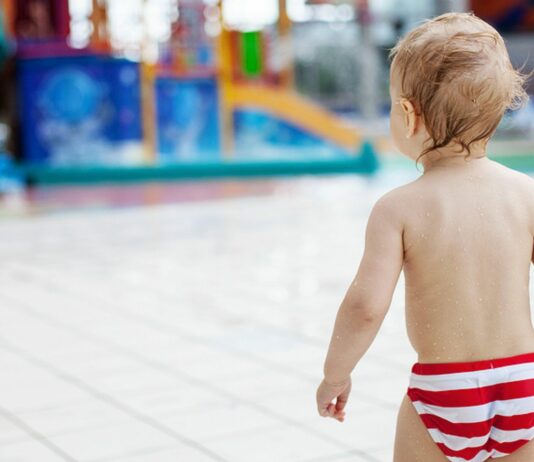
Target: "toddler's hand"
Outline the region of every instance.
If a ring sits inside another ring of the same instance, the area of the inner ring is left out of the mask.
[[[351,379],[349,376],[345,381],[334,384],[327,383],[324,379],[319,386],[316,395],[318,410],[319,414],[324,417],[332,417],[341,422],[344,421],[345,414],[344,409],[348,399],[351,389]],[[336,404],[331,402],[336,398]]]

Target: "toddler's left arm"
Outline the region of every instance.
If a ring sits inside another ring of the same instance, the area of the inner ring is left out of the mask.
[[[402,269],[404,256],[403,239],[403,225],[399,212],[398,199],[392,191],[381,197],[373,207],[368,220],[365,237],[365,250],[356,275],[349,287],[338,311],[324,367],[324,379],[317,391],[317,402],[320,415],[335,417],[341,420],[350,388],[350,373],[367,350],[376,336],[391,303],[392,296]],[[334,398],[338,398],[335,407],[331,402]]]

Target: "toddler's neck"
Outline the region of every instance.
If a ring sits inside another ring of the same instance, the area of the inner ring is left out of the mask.
[[[465,152],[445,155],[441,153],[431,152],[421,158],[424,169],[424,173],[428,173],[430,171],[435,169],[456,168],[471,168],[474,166],[478,166],[489,161],[484,151],[480,152],[472,152],[468,159]]]

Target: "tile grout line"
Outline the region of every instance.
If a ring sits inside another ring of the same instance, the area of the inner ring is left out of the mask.
[[[235,395],[187,374],[182,371],[164,363],[137,354],[128,348],[117,345],[106,339],[69,325],[29,307],[26,303],[15,300],[2,294],[2,296],[9,299],[17,304],[19,309],[20,308],[31,316],[41,320],[57,329],[75,332],[81,337],[85,337],[86,341],[99,343],[105,345],[113,351],[126,357],[171,376],[176,377],[184,381],[211,391],[217,394],[241,403],[257,410],[265,415],[269,415],[288,425],[302,429],[308,433],[316,436],[325,441],[339,445],[345,448],[349,451],[353,451],[366,460],[370,462],[379,462],[377,459],[363,451],[357,449],[335,438],[330,437],[298,420],[294,420],[282,414],[277,413],[269,408]]]
[[[87,426],[78,426],[72,427],[68,429],[63,430],[59,430],[49,432],[49,439],[52,439],[56,437],[62,437],[71,435],[87,431],[91,431],[97,429],[101,429],[102,426],[98,424],[94,424]],[[25,440],[24,438],[19,436],[11,439],[7,439],[1,442],[0,445],[2,447],[6,447],[18,444]],[[119,421],[112,424],[106,424],[104,427],[113,427],[121,424],[125,422]],[[4,340],[0,337],[0,350],[3,344],[5,344]],[[28,412],[23,412],[24,414]]]
[[[204,341],[201,337],[187,332],[174,325],[172,327],[163,323],[159,320],[136,313],[129,312],[126,310],[118,308],[107,301],[95,297],[91,294],[85,293],[84,296],[92,299],[102,305],[108,306],[111,310],[124,319],[134,320],[144,326],[148,324],[158,331],[162,332],[175,334],[179,330],[181,337],[192,343],[207,345],[217,345],[209,341]],[[312,377],[304,373],[297,371],[289,366],[281,366],[256,355],[237,350],[232,350],[231,355],[241,357],[250,361],[254,364],[260,363],[268,368],[282,372],[289,373],[295,377],[310,383],[315,381]],[[388,410],[397,409],[397,406],[382,400],[373,395],[367,395],[363,392],[361,395],[374,404]],[[287,334],[296,335],[302,340],[306,340],[307,344],[317,347],[317,342],[314,343],[314,339],[307,336],[303,336],[279,327],[263,324],[269,328]],[[66,295],[72,298],[75,296],[50,281],[45,281],[46,284],[50,284],[45,289],[56,289],[53,291],[59,295]],[[263,325],[255,321],[256,325]],[[381,358],[377,360],[382,363]]]
[[[323,348],[324,346],[318,339],[313,336],[308,335],[275,325],[270,324],[256,320],[253,320],[256,325],[266,326],[270,329],[297,337],[302,341],[308,345],[315,347]],[[164,288],[144,285],[143,288],[147,291],[156,295],[166,303],[174,303],[173,299],[169,298],[173,294]],[[371,357],[375,357],[378,361],[396,369],[400,371],[406,372],[406,366],[402,365],[398,363],[376,355],[372,351],[367,354]],[[45,289],[56,288],[55,292],[58,293],[69,294],[63,290],[64,286],[57,290],[58,286],[53,284],[54,282],[42,277],[43,275],[39,274],[38,278],[40,278],[41,286]],[[137,284],[135,284],[129,281],[120,281],[123,283],[138,288]],[[240,290],[248,290],[248,286],[240,285]],[[106,300],[97,300],[107,304]],[[91,292],[90,297],[94,294]]]
[[[329,456],[323,456],[316,458],[316,457],[309,459],[301,460],[297,462],[329,462],[341,460],[347,460],[349,456],[355,455],[353,451],[348,451],[341,453],[333,454]]]
[[[109,456],[91,459],[83,462],[117,462],[117,460],[124,462],[128,462],[128,459],[142,455],[149,455],[161,453],[170,452],[174,449],[176,449],[171,446],[160,446],[162,445],[125,452]]]
[[[197,442],[182,435],[151,417],[146,415],[123,403],[111,396],[92,387],[80,379],[63,371],[47,361],[43,360],[0,337],[0,348],[8,351],[14,354],[32,364],[53,374],[57,377],[85,392],[97,399],[122,411],[128,415],[166,434],[172,438],[205,454],[214,460],[221,462],[230,462],[214,453]],[[68,459],[73,461],[76,459]]]
[[[0,414],[14,425],[32,437],[44,446],[67,462],[79,462],[78,460],[53,443],[43,435],[26,423],[24,421],[7,410],[2,406],[0,406]]]

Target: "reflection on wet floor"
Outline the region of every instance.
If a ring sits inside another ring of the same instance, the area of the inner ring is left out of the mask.
[[[126,207],[134,205],[148,205],[183,202],[189,202],[247,196],[251,196],[272,194],[274,190],[283,186],[275,181],[269,180],[250,181],[222,180],[212,181],[193,181],[174,183],[152,183],[109,185],[71,186],[61,186],[38,188],[29,191],[27,195],[28,201],[33,204],[36,209],[48,211],[64,208],[79,208]]]
[[[226,179],[196,180],[173,182],[158,182],[75,185],[50,185],[30,188],[26,191],[21,191],[8,197],[0,196],[0,215],[55,213],[83,209],[95,209],[128,207],[228,199],[242,197],[251,197],[290,194],[318,181],[320,185],[332,185],[332,178],[346,179],[350,183],[365,183],[400,184],[418,176],[419,172],[407,160],[389,156],[381,160],[385,167],[376,174],[370,177],[351,175],[338,177],[330,175],[314,177],[309,176],[249,179]]]

